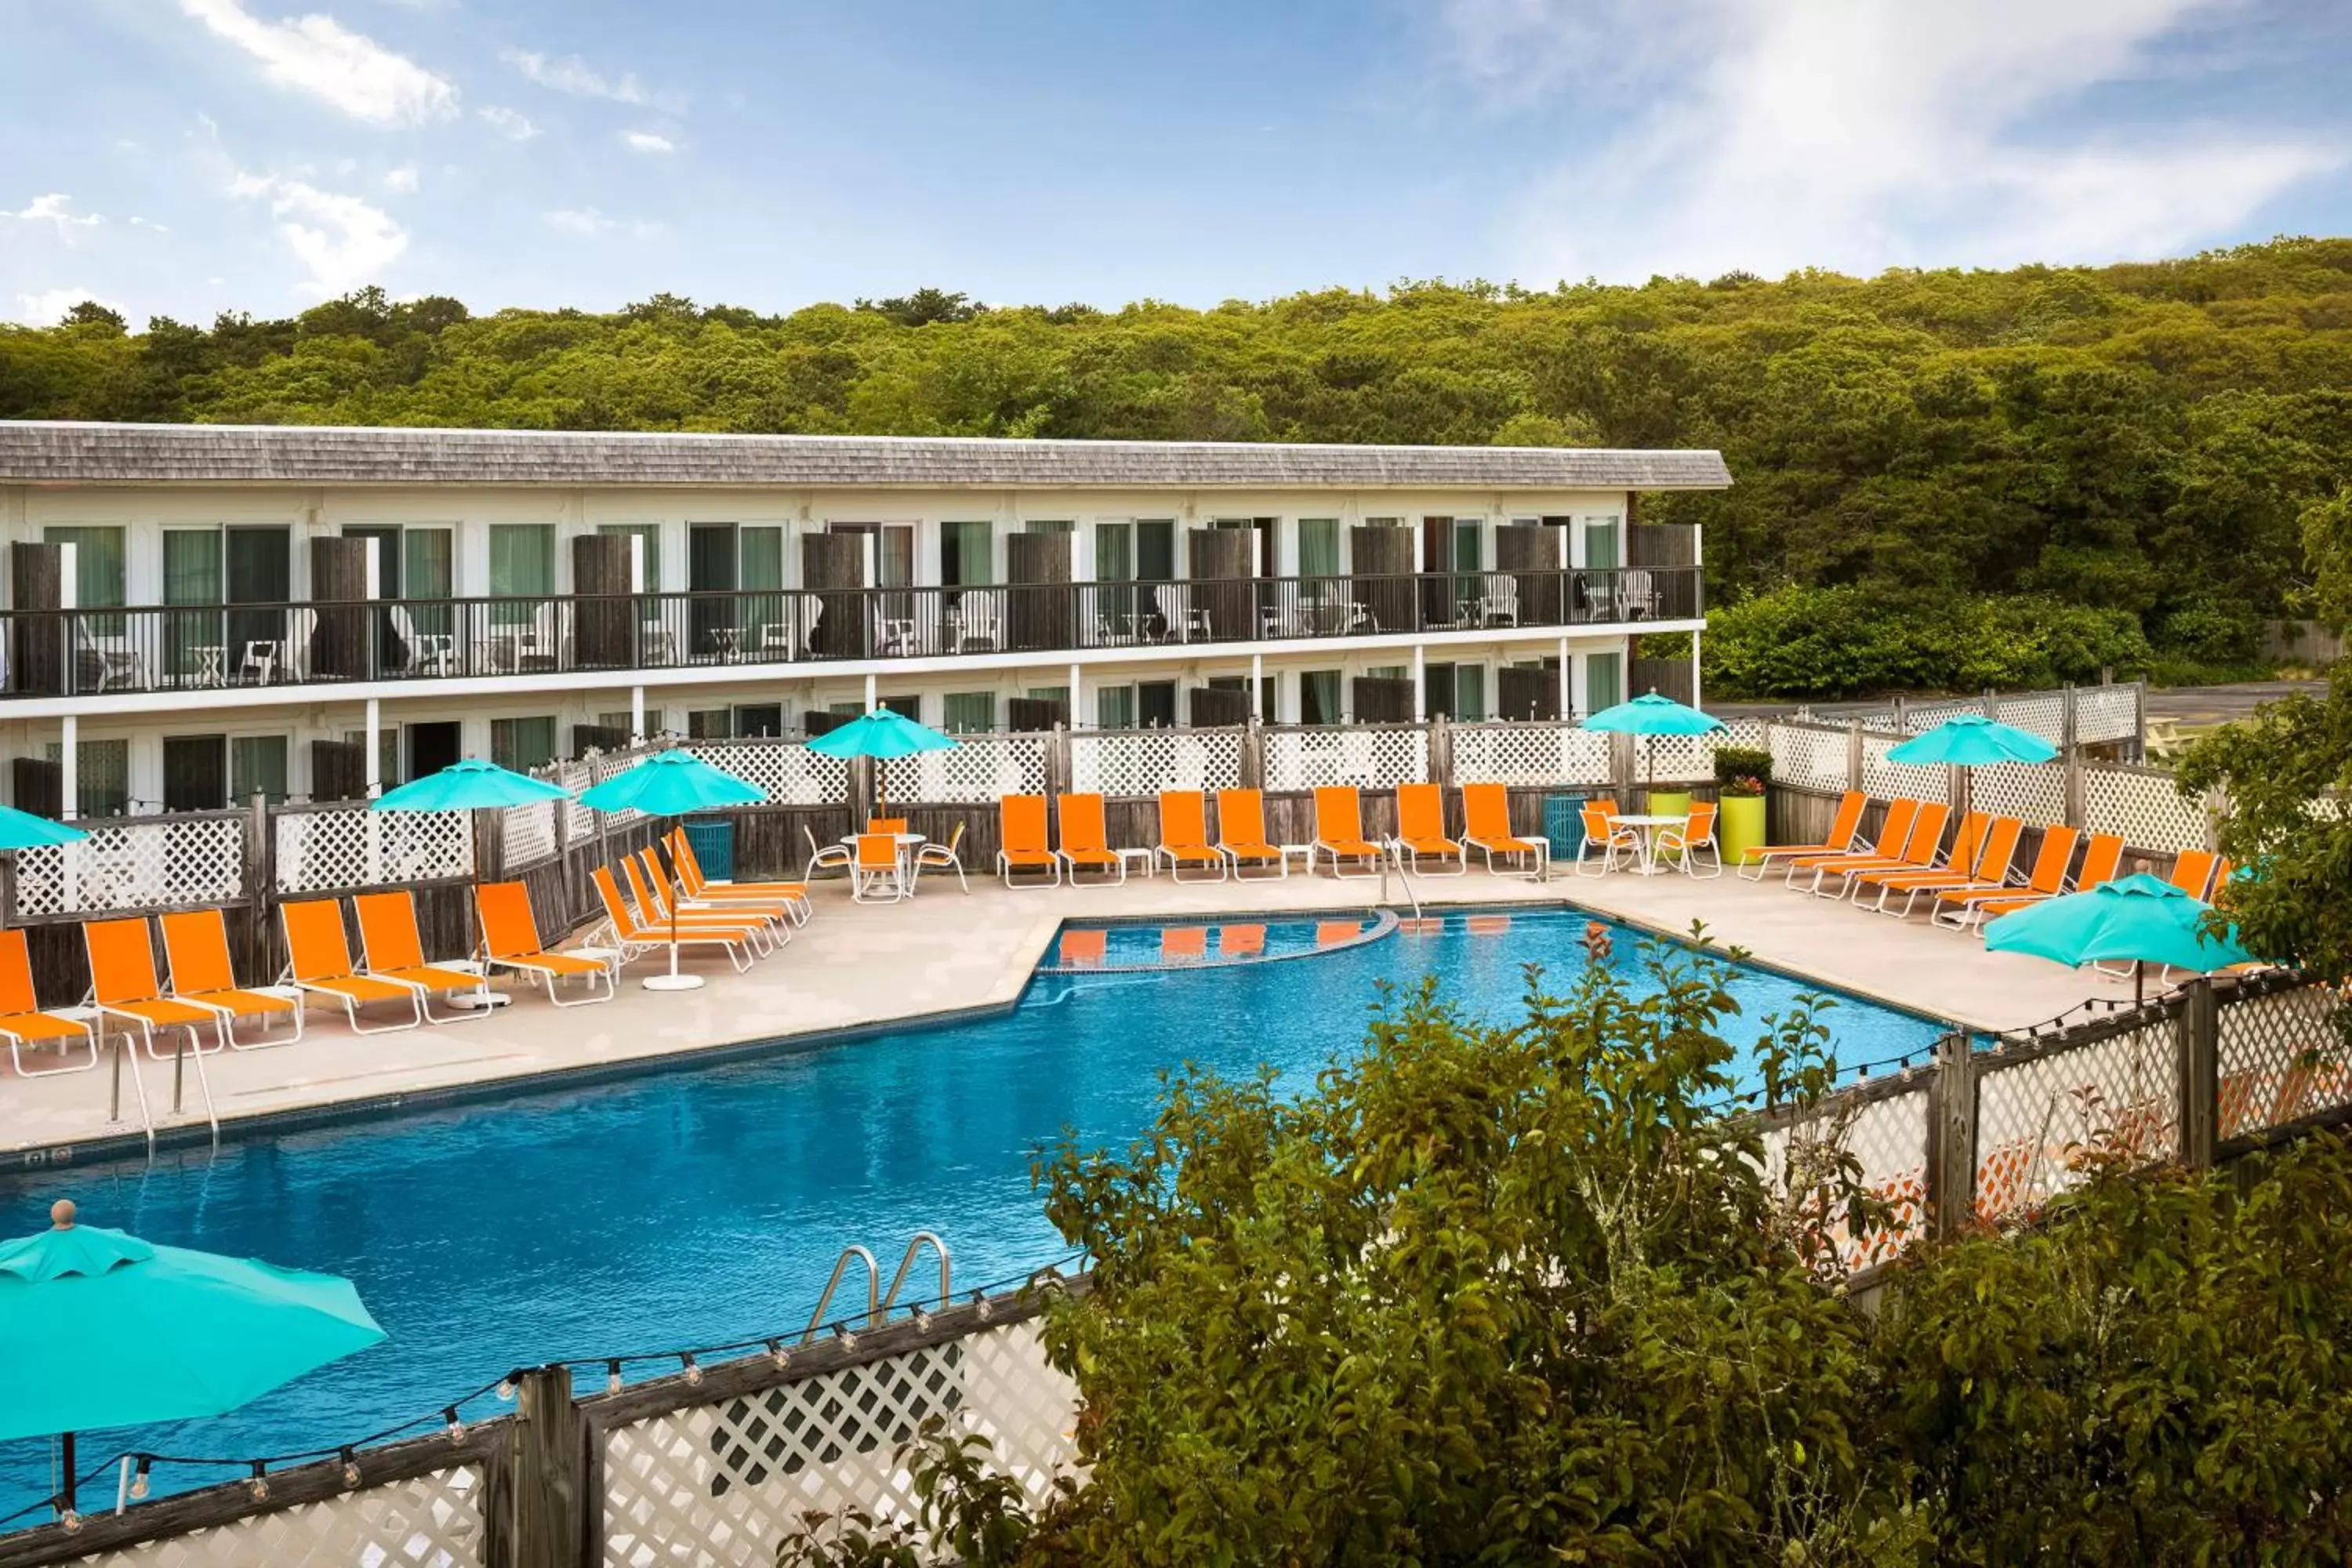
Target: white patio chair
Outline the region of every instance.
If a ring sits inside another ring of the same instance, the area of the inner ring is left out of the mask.
[[[454,659],[454,639],[449,634],[424,632],[417,628],[410,607],[396,602],[389,605],[387,613],[395,634],[405,648],[405,668],[414,673],[438,676],[451,675]],[[315,611],[297,611],[294,617],[298,622],[304,616],[315,617]],[[307,649],[307,633],[301,640]]]
[[[1262,633],[1266,638],[1286,638],[1309,635],[1313,628],[1309,620],[1309,604],[1303,598],[1300,585],[1295,582],[1283,581],[1273,584],[1270,601],[1260,607]],[[1324,606],[1319,594],[1313,602],[1312,609],[1319,613]]]
[[[1516,576],[1510,574],[1497,573],[1487,575],[1486,598],[1483,609],[1485,623],[1489,626],[1506,625],[1515,626],[1519,624],[1518,584]]]
[[[804,871],[803,880],[813,880],[818,869],[829,867],[849,868],[853,863],[854,858],[848,847],[839,844],[821,846],[814,837],[813,829],[805,822],[802,828],[810,847],[810,857]]]
[[[996,651],[1002,644],[1002,608],[993,590],[971,590],[961,595],[957,606],[960,618],[958,651],[971,651],[977,643],[983,651]]]
[[[1164,637],[1169,640],[1187,640],[1196,635],[1205,639],[1213,636],[1208,611],[1202,607],[1192,606],[1185,602],[1184,584],[1161,584],[1153,587],[1154,601],[1165,626]]]
[[[143,655],[135,647],[128,633],[117,637],[99,637],[91,633],[86,619],[78,615],[74,621],[78,656],[94,662],[96,673],[96,690],[103,691],[119,683],[127,683],[134,689],[142,689],[151,685]]]
[[[1618,574],[1618,605],[1619,619],[1626,621],[1654,617],[1657,605],[1657,594],[1652,573],[1643,569],[1627,569]]]
[[[943,844],[927,842],[918,848],[911,869],[917,879],[924,868],[953,869],[957,875],[962,890],[969,894],[968,880],[960,858],[961,845],[965,832],[965,824],[960,820],[954,826],[949,840]]]

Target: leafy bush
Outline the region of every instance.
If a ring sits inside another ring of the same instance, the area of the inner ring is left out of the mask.
[[[1767,749],[1718,746],[1714,752],[1714,776],[1725,793],[1749,795],[1761,795],[1772,775],[1772,756]]]

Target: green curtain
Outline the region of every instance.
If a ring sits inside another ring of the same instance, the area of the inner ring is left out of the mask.
[[[1621,652],[1612,652],[1589,654],[1586,662],[1586,716],[1623,701],[1623,676]]]
[[[598,524],[597,532],[600,536],[642,539],[642,588],[648,593],[658,593],[662,587],[660,524],[656,523]]]
[[[952,586],[985,586],[992,583],[992,525],[986,521],[950,521],[942,523],[942,584]]]
[[[1485,666],[1465,664],[1457,666],[1455,670],[1456,698],[1452,716],[1457,721],[1475,722],[1486,717]]]
[[[1300,677],[1300,722],[1309,724],[1337,724],[1342,722],[1342,672],[1336,670],[1303,671]]]
[[[1136,709],[1136,689],[1129,685],[1097,687],[1097,726],[1103,730],[1122,730],[1134,728],[1137,722]]]
[[[556,754],[556,719],[552,716],[536,716],[521,718],[499,719],[492,721],[492,761],[501,767],[526,772],[552,761]]]
[[[225,648],[220,615],[215,609],[199,607],[220,605],[224,597],[222,532],[216,529],[168,529],[163,532],[163,604],[173,608],[164,616],[163,637],[166,674],[182,679],[196,672],[199,664],[198,647]]]
[[[446,637],[454,632],[454,608],[445,602],[454,595],[454,531],[445,528],[409,528],[403,531],[401,543],[403,581],[400,591],[411,602],[409,612],[414,627],[422,633]],[[396,767],[384,771],[385,780],[397,779]]]
[[[554,593],[554,531],[551,524],[491,524],[488,529],[488,586],[492,597],[544,598]],[[534,622],[537,605],[523,603],[495,607],[492,621],[501,626],[529,626]]]
[[[1583,528],[1584,564],[1591,569],[1614,569],[1621,565],[1619,525],[1615,520],[1587,521]]]
[[[996,697],[994,692],[946,693],[944,703],[944,730],[950,732],[992,731],[995,727]]]
[[[230,741],[230,803],[236,805],[248,803],[255,793],[263,794],[271,805],[283,804],[288,793],[288,738],[281,735],[232,737]]]
[[[1335,576],[1340,573],[1339,523],[1338,519],[1301,519],[1298,522],[1298,574],[1303,577]]]

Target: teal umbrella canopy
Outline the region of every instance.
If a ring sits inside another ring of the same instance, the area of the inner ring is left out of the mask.
[[[2007,763],[2037,763],[2050,762],[2058,756],[2058,749],[2042,737],[1979,714],[1961,714],[1888,751],[1887,761],[1916,765],[1979,766]]]
[[[841,758],[862,757],[890,759],[953,748],[957,743],[951,737],[893,712],[884,706],[806,742],[809,751]]]
[[[145,1242],[121,1231],[72,1224],[72,1205],[60,1203],[57,1227],[0,1245],[0,1362],[9,1372],[0,1389],[0,1440],[220,1415],[385,1337],[347,1279]]]
[[[1645,735],[1696,735],[1725,728],[1721,721],[1654,691],[1592,714],[1582,721],[1582,727],[1590,730]]]
[[[392,790],[371,803],[371,810],[423,812],[505,807],[570,798],[569,792],[553,784],[537,780],[479,759],[465,759],[427,776]]]
[[[1984,930],[1988,950],[2025,952],[2070,965],[2103,961],[2156,963],[2193,971],[2206,971],[2254,961],[2235,940],[2215,940],[2201,928],[2209,906],[2173,885],[2143,872],[2109,882],[2084,892],[2048,900],[1992,921]]]
[[[0,805],[0,852],[81,841],[89,836],[85,831],[36,815]]]
[[[656,816],[671,816],[716,807],[762,803],[766,799],[765,791],[679,748],[658,753],[607,781],[583,792],[580,798],[583,805],[606,812],[635,810]]]

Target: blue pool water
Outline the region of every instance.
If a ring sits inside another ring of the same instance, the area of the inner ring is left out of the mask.
[[[1304,1080],[1330,1056],[1357,1047],[1380,980],[1410,985],[1430,973],[1470,1012],[1502,1022],[1517,1016],[1527,962],[1572,969],[1587,916],[1564,910],[1465,921],[1294,961],[1129,974],[1038,978],[1015,1012],[984,1021],[859,1038],[770,1058],[231,1142],[220,1148],[0,1181],[0,1237],[40,1228],[53,1198],[75,1197],[86,1220],[173,1243],[351,1276],[391,1338],[228,1416],[183,1428],[92,1433],[83,1442],[84,1467],[120,1448],[225,1457],[331,1446],[429,1412],[517,1365],[796,1332],[844,1246],[862,1241],[890,1267],[914,1230],[935,1229],[952,1245],[960,1292],[1065,1255],[1029,1185],[1031,1150],[1069,1127],[1091,1142],[1121,1143],[1150,1119],[1160,1070],[1189,1059],[1238,1076],[1264,1062]],[[1850,999],[1827,1015],[1843,1063],[1874,1062],[1928,1047],[1939,1031],[1931,1021]],[[0,1515],[47,1495],[51,1483],[47,1444],[0,1444]],[[1728,1031],[1737,1043],[1806,986],[1752,968],[1733,987],[1747,1017]],[[160,1491],[232,1477],[163,1467],[153,1477]],[[1283,952],[1313,936],[1313,927],[1276,921],[1267,946]],[[1111,933],[1120,953],[1159,946],[1153,929]],[[1637,938],[1617,931],[1617,963],[1631,965]],[[59,1353],[105,1355],[110,1347],[66,1342]]]

